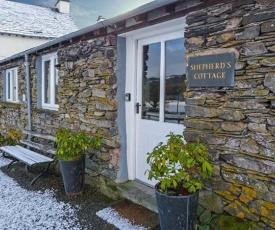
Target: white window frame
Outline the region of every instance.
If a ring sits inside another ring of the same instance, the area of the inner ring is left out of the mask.
[[[18,67],[14,67],[16,68],[11,68],[6,70],[6,95],[5,95],[7,103],[8,102],[15,103],[19,103],[18,88]],[[16,88],[15,97],[14,99],[13,97],[13,93],[14,87]],[[15,74],[15,78],[12,75],[14,72]],[[10,78],[10,86],[9,83],[9,76]],[[14,83],[14,78],[15,80],[15,82]],[[10,96],[9,94],[10,92]]]
[[[138,76],[142,76],[143,64],[143,47],[146,45],[150,45],[155,43],[159,43],[160,45],[160,73],[159,77],[160,85],[159,106],[159,117],[157,121],[157,122],[164,123],[170,123],[171,126],[173,123],[165,121],[165,87],[166,75],[165,77],[166,59],[165,60],[166,56],[165,57],[166,51],[166,47],[165,45],[167,41],[171,41],[177,39],[184,38],[184,32],[183,30],[179,30],[179,31],[167,33],[160,35],[154,36],[147,38],[143,39],[139,39],[137,45],[137,57],[140,56],[141,60],[137,60],[137,74]],[[137,77],[136,81],[138,86],[142,86],[142,79],[141,77]],[[138,100],[136,101],[142,101],[142,91],[141,91],[136,93],[136,95],[140,97],[136,99]],[[141,118],[141,112],[140,114],[140,119],[144,119],[145,118]]]
[[[50,53],[52,54],[43,55],[42,58],[42,72],[41,77],[42,75],[42,82],[41,86],[42,88],[41,93],[42,93],[41,97],[42,103],[42,108],[45,109],[54,110],[58,110],[59,106],[60,105],[56,104],[55,97],[58,92],[55,92],[55,86],[56,82],[54,81],[58,81],[58,71],[55,67],[55,66],[57,63],[58,62],[55,63],[55,60],[58,60],[57,55],[57,53]],[[50,61],[50,99],[50,103],[46,103],[45,100],[44,95],[45,97],[45,63],[46,61]],[[55,74],[57,75],[56,79],[54,78]]]

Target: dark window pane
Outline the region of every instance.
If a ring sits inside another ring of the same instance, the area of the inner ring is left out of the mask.
[[[11,76],[10,72],[11,74],[10,70],[8,73],[7,80],[7,99],[9,99],[10,101],[11,97]]]
[[[11,95],[12,93],[11,97],[12,101],[16,101],[17,100],[16,95],[17,91],[16,78],[17,78],[16,74],[16,70],[12,70],[11,72],[12,76],[11,75],[12,79],[12,91]]]
[[[147,45],[143,47],[143,60],[142,83],[142,118],[149,120],[159,120],[159,112],[160,90],[160,67],[161,43],[155,43],[153,44]]]
[[[54,80],[55,84],[55,104],[58,104],[58,70],[56,67],[54,72],[55,74]],[[57,65],[57,59],[54,59],[54,65]]]
[[[44,103],[45,103],[49,104],[50,102],[51,87],[49,86],[51,86],[50,81],[51,77],[50,74],[51,73],[50,68],[50,61],[45,61],[44,64]]]
[[[183,38],[167,41],[166,40],[165,47],[165,104],[164,109],[165,107],[165,112],[164,116],[165,118],[165,122],[176,123],[182,123],[185,116],[185,105],[184,98],[183,94],[186,88],[185,82],[186,78],[185,70],[186,64],[184,56],[185,55],[184,40]]]

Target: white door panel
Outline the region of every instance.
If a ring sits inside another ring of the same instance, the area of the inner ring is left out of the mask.
[[[166,140],[166,136],[171,132],[178,134],[182,134],[184,128],[183,121],[185,116],[183,92],[185,89],[184,81],[186,78],[185,73],[184,46],[183,31],[146,39],[138,40],[137,61],[137,102],[140,106],[136,107],[136,179],[153,186],[157,181],[148,181],[148,174],[144,174],[149,167],[146,161],[147,157],[147,153],[152,151],[157,144]]]
[[[164,123],[155,122],[149,121],[143,121],[139,127],[139,130],[137,134],[137,143],[136,164],[136,178],[141,181],[149,185],[154,186],[157,182],[154,180],[148,180],[148,173],[145,174],[145,171],[151,167],[147,163],[147,153],[152,151],[156,145],[157,145],[161,142],[164,142],[167,138],[165,136],[171,132],[178,134],[182,134],[184,127],[183,125]]]

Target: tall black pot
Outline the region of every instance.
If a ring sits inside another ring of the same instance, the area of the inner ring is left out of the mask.
[[[195,228],[197,214],[198,198],[198,192],[190,195],[182,196],[169,196],[158,191],[158,183],[155,187],[156,195],[160,224],[162,230],[194,230]]]
[[[84,188],[85,172],[85,156],[82,157],[82,158],[74,160],[59,160],[60,166],[63,182],[65,189],[65,191],[68,196],[72,196],[77,195],[82,193]]]

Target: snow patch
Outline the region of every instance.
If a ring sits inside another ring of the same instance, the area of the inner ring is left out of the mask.
[[[127,219],[123,217],[116,211],[112,208],[108,207],[109,208],[106,208],[97,212],[96,214],[101,218],[109,223],[114,225],[116,227],[121,230],[146,230],[147,228],[138,225],[134,225]]]
[[[3,167],[9,164],[10,160],[9,160],[5,158],[0,157],[0,167]]]
[[[81,228],[76,213],[76,209],[70,205],[56,200],[54,196],[54,191],[50,190],[40,191],[29,191],[20,187],[17,182],[0,171],[0,229],[19,230],[49,230],[53,229],[64,230],[70,229],[71,230],[80,230]],[[10,162],[0,156],[0,166],[2,167],[8,164]]]

